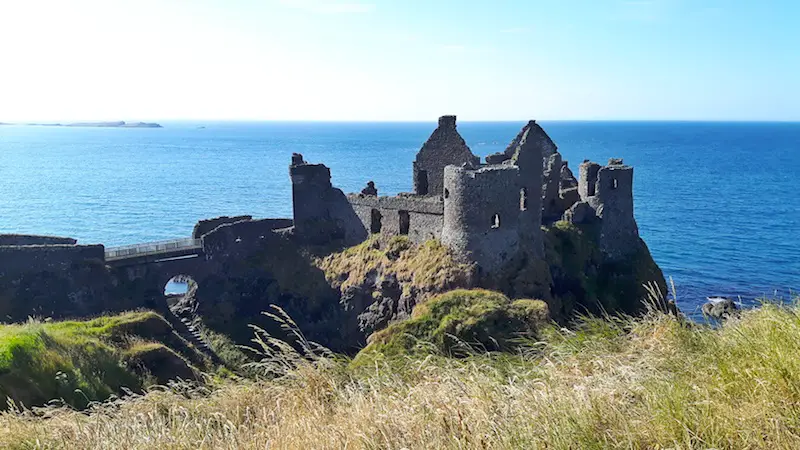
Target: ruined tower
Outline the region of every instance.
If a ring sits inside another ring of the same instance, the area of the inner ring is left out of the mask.
[[[416,159],[413,163],[413,172],[414,194],[419,195],[443,195],[443,178],[444,168],[448,165],[460,166],[464,164],[475,166],[479,165],[479,158],[473,154],[456,129],[456,116],[441,116],[438,122],[438,126],[416,155]]]
[[[588,204],[594,212],[595,216],[600,219],[599,245],[602,252],[611,260],[619,260],[637,251],[640,245],[637,225],[634,216],[633,191],[633,168],[624,164],[622,159],[611,158],[607,167],[587,160],[580,167],[579,190],[582,202]],[[577,203],[573,208],[580,207]]]
[[[500,269],[513,258],[521,254],[534,259],[541,259],[543,255],[543,237],[541,233],[543,152],[555,148],[549,138],[535,122],[530,122],[514,140],[505,155],[494,155],[497,163],[484,165],[479,168],[449,165],[444,169],[444,226],[442,232],[442,242],[458,254],[465,255],[485,272],[494,272]]]
[[[323,164],[309,164],[304,161],[302,155],[295,153],[292,157],[292,163],[290,167],[290,176],[292,184],[292,190],[295,234],[307,242],[313,244],[322,244],[344,236],[331,213],[331,201],[336,189],[332,185],[330,179],[330,169]]]
[[[520,190],[520,169],[512,165],[491,165],[473,169],[450,165],[444,169],[444,224],[441,236],[442,243],[450,248],[457,254],[478,264],[482,272],[490,273],[499,269],[520,251],[520,233],[521,209],[520,197],[514,194]]]

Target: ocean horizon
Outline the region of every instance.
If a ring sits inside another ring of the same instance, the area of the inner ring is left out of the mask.
[[[164,129],[72,128],[5,125],[0,128],[0,232],[72,236],[82,243],[101,243],[114,246],[189,236],[197,220],[223,215],[249,214],[258,217],[291,217],[291,189],[288,168],[292,152],[302,153],[307,161],[329,165],[334,185],[346,192],[358,192],[371,179],[383,196],[411,190],[411,160],[435,127],[435,122],[225,121],[157,121]],[[800,243],[794,237],[800,229],[800,204],[796,196],[795,168],[800,164],[800,122],[544,120],[540,121],[574,171],[585,158],[602,163],[619,156],[634,167],[635,214],[641,234],[664,273],[675,281],[679,306],[691,314],[708,295],[727,295],[751,304],[759,297],[788,299],[795,289],[800,289]],[[476,155],[483,156],[503,150],[525,122],[459,121],[458,129]]]

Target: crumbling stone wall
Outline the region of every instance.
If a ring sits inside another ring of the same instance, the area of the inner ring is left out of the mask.
[[[330,169],[323,164],[307,164],[300,154],[294,154],[290,170],[293,192],[294,227],[297,238],[308,244],[318,245],[327,244],[333,241],[340,241],[350,246],[361,242],[369,235],[342,191],[332,186],[330,179]]]
[[[0,246],[16,246],[39,245],[74,245],[78,242],[76,239],[65,237],[43,236],[33,235],[11,234],[0,234]]]
[[[503,164],[511,163],[519,168],[519,176],[518,185],[514,191],[506,191],[505,196],[511,198],[518,198],[519,206],[519,239],[520,247],[531,259],[541,259],[543,255],[543,236],[541,231],[542,217],[543,159],[546,153],[555,151],[555,146],[540,126],[531,121],[523,129],[512,142],[509,148],[516,145],[509,153],[511,158]]]
[[[194,239],[198,239],[219,226],[225,224],[253,220],[251,215],[230,216],[224,216],[208,219],[198,221],[193,230],[192,236]]]
[[[417,154],[413,166],[414,194],[419,195],[426,195],[441,196],[443,192],[443,178],[444,168],[449,165],[460,166],[464,164],[471,166],[477,166],[481,160],[474,155],[456,129],[456,116],[443,116],[439,118],[438,126]]]
[[[562,162],[562,158],[560,152],[556,152],[545,159],[545,164],[543,176],[542,201],[543,209],[543,214],[542,221],[550,223],[560,219],[563,213],[562,205],[560,201],[561,170]]]
[[[100,245],[81,246],[59,244],[48,245],[0,246],[0,321],[21,321],[30,316],[51,317],[96,314],[103,311],[113,309],[117,306],[111,294],[113,287],[112,281],[104,265],[104,247]],[[119,309],[130,306],[120,302]]]
[[[56,272],[66,270],[75,264],[88,261],[104,262],[104,245],[27,245],[25,246],[0,246],[0,277],[15,276],[25,273],[40,271]]]
[[[431,239],[438,239],[442,232],[444,217],[444,203],[439,197],[423,197],[411,196],[381,197],[368,195],[350,194],[348,199],[353,209],[365,228],[372,233],[380,232],[385,235],[407,235],[412,242],[419,244]]]

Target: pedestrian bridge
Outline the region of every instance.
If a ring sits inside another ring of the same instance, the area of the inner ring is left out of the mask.
[[[118,265],[128,262],[138,262],[144,259],[149,260],[156,260],[172,258],[193,256],[202,254],[203,247],[201,239],[186,238],[172,240],[144,243],[132,245],[106,248],[105,253],[105,259],[107,263]]]

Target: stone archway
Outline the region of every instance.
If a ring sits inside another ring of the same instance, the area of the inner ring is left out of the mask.
[[[164,295],[168,305],[171,308],[181,301],[183,299],[187,297],[193,297],[197,291],[198,287],[198,283],[192,276],[184,274],[180,274],[171,277],[164,286]]]

